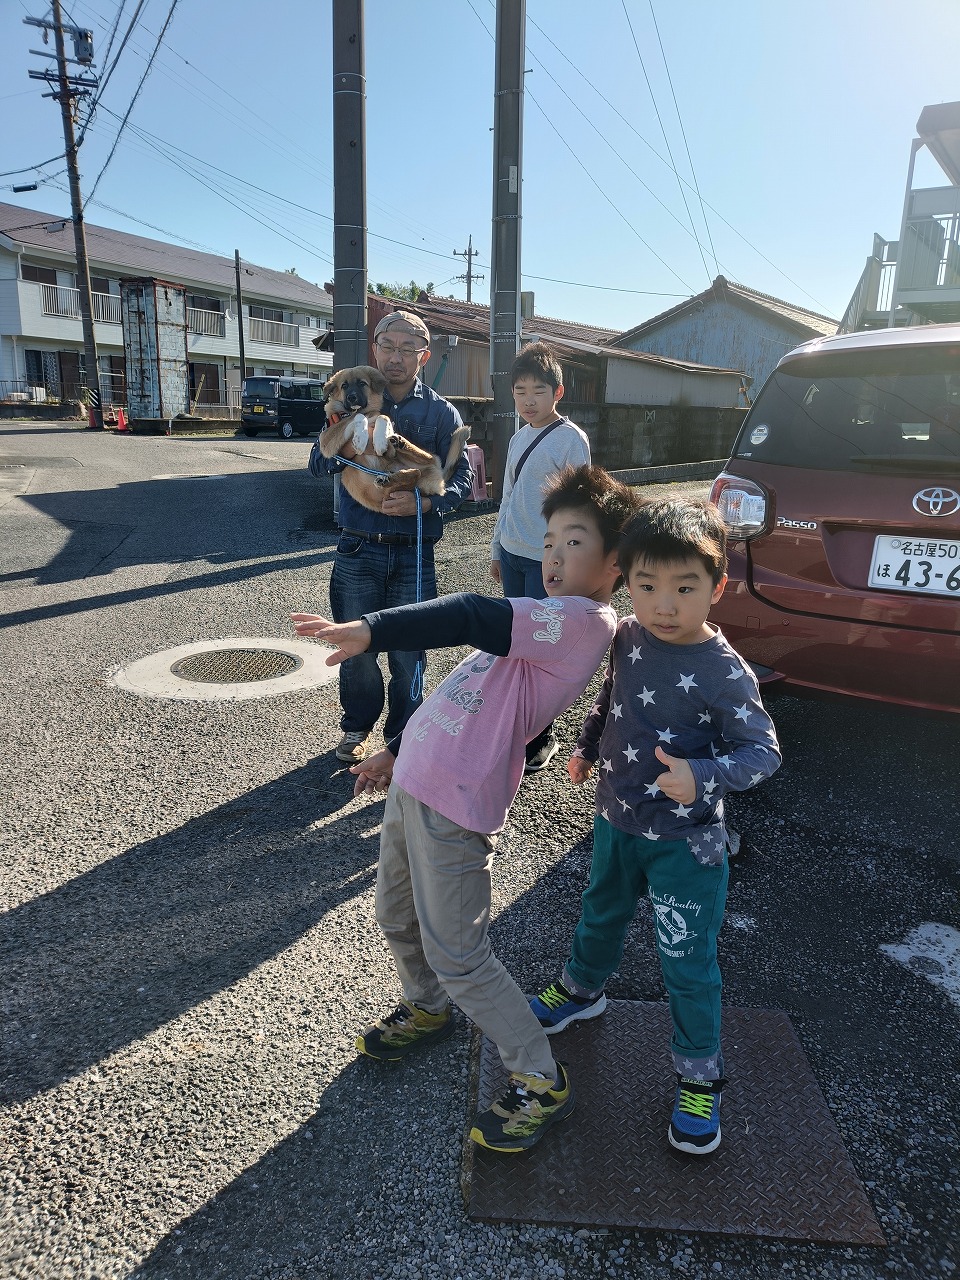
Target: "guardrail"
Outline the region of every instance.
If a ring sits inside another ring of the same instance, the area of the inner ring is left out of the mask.
[[[80,319],[80,289],[40,283],[39,287],[41,291],[41,306],[43,314],[75,319]],[[121,324],[120,297],[116,295],[93,292],[91,296],[91,308],[94,320],[101,323]]]
[[[199,308],[187,307],[187,318],[188,328],[191,333],[207,336],[225,337],[225,317],[222,312]]]
[[[293,347],[300,347],[300,326],[288,323],[266,320],[256,317],[248,317],[249,340]]]

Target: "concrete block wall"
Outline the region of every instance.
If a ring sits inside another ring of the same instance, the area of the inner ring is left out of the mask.
[[[690,463],[727,457],[747,410],[739,408],[700,408],[669,406],[634,406],[599,404],[577,404],[563,401],[561,410],[585,431],[590,441],[593,462],[612,471]],[[491,420],[492,402],[452,397],[464,421],[471,426],[471,441],[483,448],[489,472],[491,465]]]

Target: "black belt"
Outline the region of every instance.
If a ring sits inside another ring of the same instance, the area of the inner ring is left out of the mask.
[[[416,535],[382,533],[378,532],[368,532],[342,528],[341,533],[348,536],[379,545],[386,545],[412,548],[417,545]],[[431,545],[437,540],[431,537],[423,539],[424,544]]]

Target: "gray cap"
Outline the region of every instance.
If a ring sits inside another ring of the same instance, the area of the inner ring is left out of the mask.
[[[375,339],[394,327],[403,332],[409,332],[423,339],[429,347],[430,335],[427,326],[421,318],[411,312],[403,310],[397,310],[384,316],[378,324],[375,331]]]

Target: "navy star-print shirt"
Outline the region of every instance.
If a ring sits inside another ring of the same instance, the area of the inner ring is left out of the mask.
[[[694,856],[704,864],[722,863],[726,842],[722,796],[729,791],[745,791],[774,773],[782,761],[775,729],[762,704],[755,675],[719,632],[711,639],[694,645],[672,645],[649,635],[632,615],[620,621],[611,651],[610,662],[597,703],[588,714],[575,753],[597,766],[596,811],[615,827],[653,841],[687,840]],[[688,760],[696,782],[696,800],[686,806],[662,794],[655,781],[667,768],[653,753],[658,745],[670,755]]]

